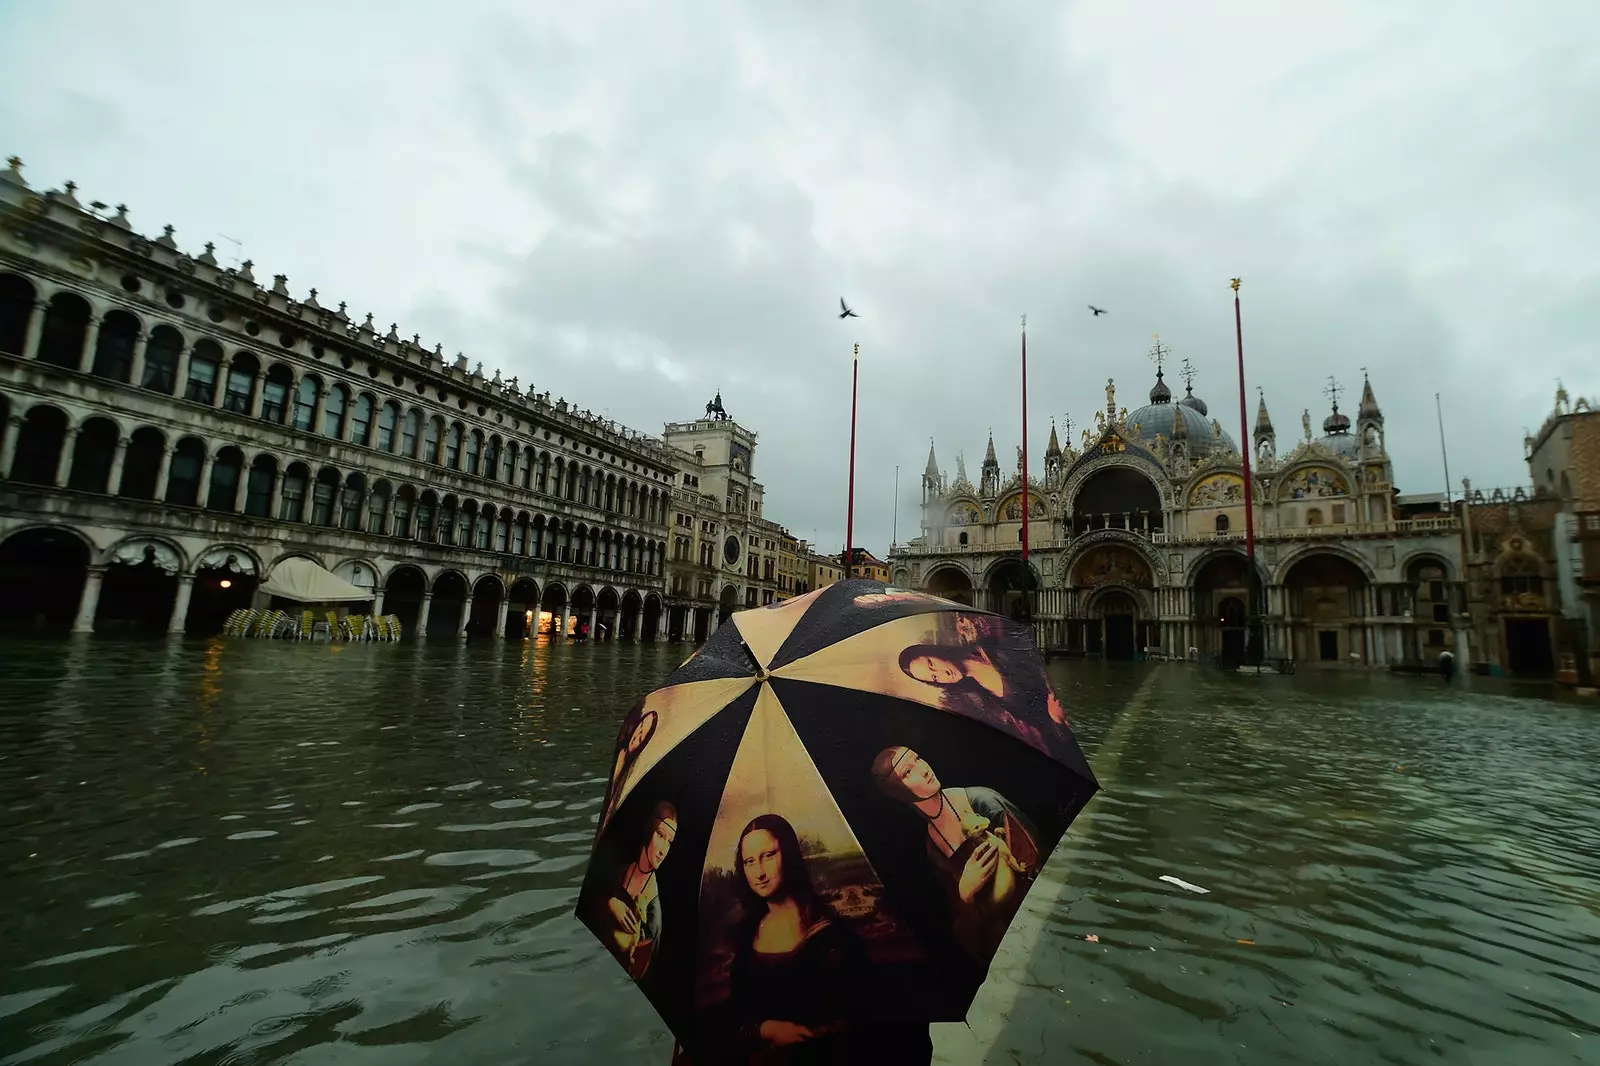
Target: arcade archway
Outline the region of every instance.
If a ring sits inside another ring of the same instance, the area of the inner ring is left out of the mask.
[[[1096,597],[1089,633],[1089,652],[1111,660],[1131,660],[1139,657],[1143,646],[1142,633],[1148,624],[1142,624],[1139,606],[1133,595],[1127,589],[1108,589]]]
[[[561,639],[571,630],[563,624],[568,612],[568,600],[566,588],[560,584],[546,585],[541,602],[541,624],[539,631],[548,635],[553,639]]]
[[[530,578],[519,578],[508,591],[505,635],[508,640],[523,640],[537,633],[539,609],[539,591],[536,582]]]
[[[967,572],[954,566],[943,566],[929,575],[925,583],[925,589],[933,595],[971,606],[975,606],[975,590],[971,579]]]
[[[1362,662],[1369,659],[1367,628],[1369,583],[1363,571],[1348,558],[1328,552],[1314,551],[1301,557],[1288,569],[1283,581],[1287,598],[1287,618],[1293,655],[1297,660],[1329,663]]]
[[[655,641],[661,628],[662,603],[658,597],[653,594],[645,597],[642,614],[642,639],[648,641]]]
[[[0,628],[13,632],[66,633],[72,629],[84,589],[90,557],[88,545],[78,536],[65,530],[52,528],[34,528],[15,533],[0,544]]]
[[[719,598],[718,621],[719,625],[727,622],[734,612],[738,603],[738,589],[730,584],[723,587]]]
[[[400,565],[390,572],[384,587],[384,613],[399,619],[402,637],[418,636],[417,627],[427,587],[426,577],[419,568],[409,565]]]
[[[159,540],[135,540],[119,545],[112,553],[105,570],[94,622],[95,632],[151,633],[165,634],[168,630],[177,595],[182,560],[175,548]]]
[[[470,616],[467,621],[466,634],[472,637],[493,637],[503,616],[503,585],[497,576],[490,574],[479,578],[473,587]]]
[[[1121,529],[1147,536],[1164,528],[1162,499],[1154,483],[1142,473],[1127,467],[1115,466],[1099,470],[1087,477],[1077,491],[1070,505],[1070,525],[1073,535],[1082,535],[1101,529]]]
[[[1197,569],[1192,580],[1193,634],[1198,652],[1205,656],[1218,655],[1225,664],[1236,665],[1244,661],[1247,644],[1248,601],[1251,594],[1248,557],[1233,551],[1223,551],[1206,558]],[[1258,612],[1262,604],[1257,591]]]
[[[447,571],[436,578],[433,585],[426,635],[430,638],[450,638],[460,635],[463,611],[468,594],[468,587],[465,577],[457,571]]]
[[[572,594],[572,613],[575,619],[576,630],[575,635],[580,639],[587,639],[593,636],[591,632],[595,605],[595,594],[589,586],[581,584]]]
[[[639,638],[640,619],[643,605],[641,595],[635,590],[628,590],[621,600],[619,633],[624,639],[635,640]]]
[[[185,632],[191,635],[210,636],[220,632],[229,615],[236,610],[251,607],[260,576],[254,557],[241,549],[220,546],[204,553],[197,562],[190,604],[185,624]]]
[[[1027,566],[1018,558],[1001,561],[992,567],[987,576],[985,589],[988,609],[1017,620],[1028,620],[1035,610],[1039,581],[1031,565]]]
[[[609,586],[602,589],[597,598],[596,639],[615,639],[618,631],[618,623],[619,598],[616,591]]]

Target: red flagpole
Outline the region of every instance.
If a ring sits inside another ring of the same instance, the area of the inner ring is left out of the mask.
[[[1258,572],[1256,568],[1256,558],[1253,513],[1253,494],[1254,486],[1251,463],[1251,436],[1247,410],[1242,340],[1242,322],[1239,293],[1241,279],[1235,278],[1230,282],[1235,295],[1236,335],[1238,358],[1239,394],[1241,425],[1241,451],[1243,464],[1247,550],[1250,569],[1249,582],[1250,603],[1247,612],[1246,641],[1256,641],[1257,647],[1245,649],[1248,662],[1253,652],[1259,664],[1261,651],[1255,625],[1258,615]]]
[[[853,577],[853,511],[855,468],[857,405],[857,398],[859,367],[859,343],[853,345],[852,394],[848,490],[846,547],[845,554],[845,579]]]
[[[1027,372],[1026,349],[1026,315],[1023,315],[1021,344],[1022,460],[1021,466],[1022,484],[1021,504],[1022,508],[1021,553],[1023,567],[1024,593],[1024,607],[1028,621],[1032,623],[1031,584],[1031,573],[1028,567],[1029,553],[1029,509]]]

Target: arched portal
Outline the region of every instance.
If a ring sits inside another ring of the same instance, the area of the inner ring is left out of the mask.
[[[159,540],[135,539],[117,546],[107,563],[94,622],[96,633],[123,632],[166,634],[174,607],[182,561],[178,553],[171,545]]]
[[[503,617],[504,587],[499,577],[491,574],[479,578],[473,588],[472,610],[467,625],[467,634],[472,637],[492,637],[496,634],[499,621]]]
[[[720,593],[718,615],[718,625],[726,623],[732,615],[738,603],[738,589],[733,585],[729,584],[724,586]]]
[[[541,601],[541,631],[557,639],[564,637],[570,630],[570,622],[563,628],[563,618],[568,611],[568,594],[564,586],[558,583],[552,583],[545,587]]]
[[[615,590],[609,586],[602,589],[597,597],[596,606],[596,639],[614,639],[618,631],[618,619],[619,597]]]
[[[83,592],[89,559],[89,548],[81,538],[65,530],[50,528],[34,528],[15,533],[0,544],[0,627],[12,632],[67,633],[72,628]]]
[[[573,591],[571,609],[574,620],[572,624],[572,634],[580,639],[587,639],[591,637],[592,621],[596,600],[593,590],[588,585],[581,585]]]
[[[661,628],[662,602],[658,596],[651,594],[645,597],[642,612],[642,639],[648,641],[655,641]]]
[[[507,598],[506,625],[506,637],[510,640],[521,640],[533,636],[537,631],[540,602],[538,585],[533,579],[524,577],[517,580],[510,589]]]
[[[1140,472],[1126,467],[1108,467],[1089,475],[1079,488],[1071,504],[1070,524],[1073,535],[1082,535],[1098,529],[1112,528],[1125,529],[1145,535],[1164,529],[1162,499],[1154,483]]]
[[[624,595],[621,602],[621,611],[619,625],[619,635],[628,640],[638,640],[640,633],[640,621],[643,605],[642,596],[635,590],[629,590]]]
[[[1368,581],[1361,569],[1347,558],[1329,552],[1313,551],[1299,558],[1285,574],[1284,583],[1287,595],[1287,620],[1294,659],[1334,663],[1369,661],[1366,631]]]
[[[455,637],[460,634],[463,610],[468,593],[466,578],[457,571],[448,571],[438,576],[434,583],[426,635],[430,638],[448,638]]]
[[[975,604],[975,591],[970,577],[967,572],[954,566],[946,566],[938,569],[929,575],[925,584],[927,590],[934,595],[971,606]]]
[[[60,465],[67,429],[67,416],[59,408],[40,405],[29,410],[20,429],[10,470],[10,479],[18,483],[49,486],[55,485]]]
[[[1098,626],[1090,629],[1090,652],[1098,652],[1108,660],[1130,660],[1138,657],[1140,649],[1140,613],[1138,603],[1127,589],[1108,589],[1095,599],[1093,614]]]
[[[417,626],[427,585],[426,576],[417,566],[401,565],[390,571],[384,587],[384,613],[395,616],[400,622],[402,637],[417,634]]]
[[[1031,564],[1025,566],[1019,557],[1001,561],[991,568],[986,578],[986,608],[1020,621],[1030,620],[1036,607],[1035,601],[1040,584]]]
[[[185,624],[185,632],[191,635],[208,636],[220,633],[228,617],[235,609],[251,607],[259,577],[254,558],[242,551],[220,546],[204,553],[197,562],[190,605]]]
[[[1222,551],[1205,558],[1192,577],[1193,633],[1197,649],[1203,656],[1218,655],[1224,665],[1235,666],[1244,661],[1247,641],[1248,599],[1250,595],[1249,562],[1245,555],[1234,551]],[[1224,611],[1223,604],[1230,601],[1239,605],[1236,614]],[[1261,607],[1258,590],[1258,614]]]

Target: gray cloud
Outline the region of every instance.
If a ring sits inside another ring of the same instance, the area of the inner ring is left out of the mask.
[[[1403,490],[1442,488],[1432,394],[1443,395],[1453,471],[1486,485],[1522,482],[1521,430],[1542,420],[1557,376],[1575,392],[1600,392],[1595,358],[1600,221],[1592,130],[1600,116],[1600,71],[1589,49],[1600,14],[1583,5],[1409,13],[1376,3],[1317,12],[1235,6],[734,4],[712,2],[671,9],[638,3],[556,8],[532,18],[515,5],[387,6],[382,20],[316,6],[220,19],[209,5],[125,11],[61,4],[0,12],[0,120],[37,182],[76,178],[91,197],[128,201],[146,230],[171,220],[194,246],[220,231],[241,237],[259,267],[330,295],[643,429],[696,413],[718,386],[734,415],[762,434],[757,473],[768,485],[770,515],[827,544],[842,541],[850,343],[863,344],[857,540],[881,551],[890,538],[894,466],[901,466],[900,536],[916,531],[916,485],[931,435],[947,469],[962,450],[975,469],[990,425],[1008,467],[1018,440],[1017,315],[1029,313],[1032,449],[1041,451],[1053,414],[1091,423],[1109,376],[1132,408],[1154,378],[1144,354],[1153,332],[1198,367],[1196,389],[1237,436],[1230,276],[1243,275],[1250,414],[1263,387],[1285,446],[1297,438],[1302,407],[1320,424],[1330,373],[1353,408],[1366,366],[1385,411]],[[843,325],[831,310],[843,294],[864,316]]]

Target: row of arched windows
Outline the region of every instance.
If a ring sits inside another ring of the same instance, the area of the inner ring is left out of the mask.
[[[114,308],[95,323],[88,301],[71,292],[56,292],[35,321],[35,286],[19,275],[0,272],[0,350],[26,354],[30,330],[37,329],[34,356],[43,363],[79,371],[88,352],[92,374],[308,433],[326,437],[659,525],[666,523],[670,490],[550,450],[478,429],[429,411],[306,372],[298,377],[291,366],[275,361],[264,369],[256,353],[240,349],[229,359],[218,342],[202,337],[186,352],[182,335],[169,324],[153,326],[140,353],[141,323],[131,312]]]
[[[52,486],[338,529],[655,576],[661,575],[665,542],[557,516],[536,513],[390,481],[295,461],[282,465],[277,457],[263,452],[248,462],[238,445],[212,446],[197,436],[181,436],[169,451],[165,434],[151,426],[136,427],[123,443],[116,424],[106,417],[89,417],[74,429],[62,409],[38,404],[27,411],[18,432],[8,474],[15,483]],[[0,397],[0,417],[9,413]]]

